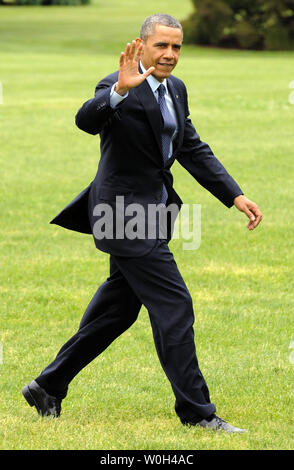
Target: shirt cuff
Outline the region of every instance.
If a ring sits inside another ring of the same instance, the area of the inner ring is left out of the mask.
[[[114,108],[127,97],[129,92],[128,92],[123,95],[121,95],[115,92],[114,88],[117,82],[112,86],[110,94],[110,105],[113,109]]]

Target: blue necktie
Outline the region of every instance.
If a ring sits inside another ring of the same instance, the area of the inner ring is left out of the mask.
[[[162,150],[164,165],[168,161],[169,157],[170,150],[170,146],[172,138],[176,129],[176,123],[173,117],[169,111],[165,99],[165,94],[166,90],[164,85],[160,84],[158,88],[158,97],[159,95],[158,101],[164,124],[162,132]],[[166,203],[168,196],[167,191],[165,185],[163,185],[163,189],[162,200],[161,202]]]

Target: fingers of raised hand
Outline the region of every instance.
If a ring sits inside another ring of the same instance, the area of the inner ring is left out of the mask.
[[[143,45],[144,44],[140,43],[137,48],[136,53],[134,59],[135,61],[139,61],[140,58],[142,53]]]
[[[140,54],[141,56],[141,51],[142,47],[138,47],[137,52],[136,51],[136,41],[134,40],[133,39],[132,43],[127,43],[124,54],[125,61],[133,61],[137,59],[139,60]]]
[[[125,53],[123,52],[122,51],[120,55],[120,59],[119,62],[121,68],[124,64],[125,60]]]
[[[156,67],[153,66],[149,67],[147,71],[143,74],[146,79],[151,73],[152,75],[152,72],[156,69],[154,68]]]

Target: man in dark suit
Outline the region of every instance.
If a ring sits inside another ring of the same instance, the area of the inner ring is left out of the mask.
[[[208,388],[198,365],[195,348],[193,327],[194,317],[191,297],[168,246],[173,230],[174,214],[166,222],[162,231],[161,214],[166,216],[170,207],[180,210],[182,201],[173,188],[173,180],[170,169],[175,159],[203,186],[228,207],[235,206],[249,217],[248,229],[252,230],[260,223],[261,215],[257,205],[245,197],[241,189],[217,159],[208,145],[201,141],[189,118],[187,92],[184,83],[170,74],[178,62],[182,43],[182,28],[175,18],[168,15],[151,15],[142,24],[140,37],[128,44],[121,54],[119,70],[100,81],[95,89],[95,97],[87,101],[76,114],[76,123],[79,128],[93,135],[101,134],[101,157],[96,175],[92,183],[58,214],[51,222],[73,230],[93,234],[97,248],[110,254],[110,275],[99,288],[86,310],[76,334],[65,343],[52,363],[47,366],[35,380],[23,388],[23,395],[31,406],[35,406],[40,415],[60,416],[62,398],[66,396],[69,384],[76,374],[106,348],[114,340],[135,322],[142,305],[146,307],[150,317],[156,349],[162,366],[171,384],[176,399],[175,410],[182,423],[235,432],[244,431],[230,425],[216,415],[215,405],[211,403]],[[140,233],[129,232],[131,216],[139,206],[142,210],[139,217]],[[157,217],[151,221],[150,206],[158,208]]]

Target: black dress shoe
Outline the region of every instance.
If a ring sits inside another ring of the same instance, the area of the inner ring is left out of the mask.
[[[197,424],[202,427],[209,428],[215,430],[219,430],[231,433],[241,433],[248,432],[246,431],[248,430],[235,427],[229,424],[218,416],[215,415],[209,420],[204,419],[198,423]]]
[[[52,415],[55,417],[59,417],[61,412],[61,402],[62,400],[50,395],[42,388],[38,384],[34,379],[30,384],[23,387],[22,389],[22,393],[24,397],[30,406],[35,406],[39,415],[44,416],[48,416]]]

